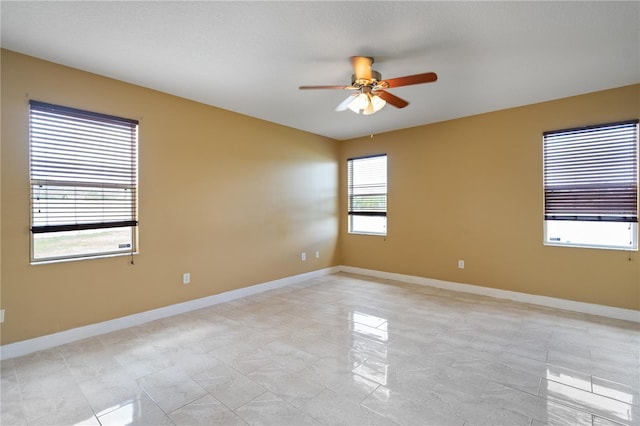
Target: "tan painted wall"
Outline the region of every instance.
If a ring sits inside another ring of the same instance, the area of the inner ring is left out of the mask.
[[[640,84],[627,87],[480,115],[347,141],[341,144],[341,212],[346,215],[346,158],[379,153],[388,153],[388,237],[346,235],[346,220],[341,223],[341,262],[345,265],[411,275],[630,309],[640,309],[640,258],[637,252],[543,246],[542,132],[552,130],[631,119],[640,117]],[[465,269],[457,269],[458,259],[465,260]]]
[[[1,167],[0,180],[1,210],[1,306],[7,312],[0,343],[5,344],[340,264],[640,310],[640,260],[637,252],[544,247],[542,243],[541,135],[543,131],[640,117],[640,85],[433,124],[339,143],[332,140],[3,50],[2,54]],[[140,119],[140,253],[131,267],[127,256],[34,266],[29,263],[28,98]],[[389,234],[386,238],[346,234],[346,158],[384,152],[389,155]],[[322,258],[300,262],[300,252],[320,250]],[[182,272],[192,273],[192,284],[181,285]],[[457,259],[465,259],[466,269],[457,269]]]
[[[2,54],[1,153],[2,236],[1,307],[7,311],[2,330],[2,344],[27,339],[327,267],[338,265],[337,237],[338,227],[338,142],[314,135],[3,50]],[[33,266],[29,265],[28,98],[140,120],[140,202],[139,253],[131,267],[128,256]],[[321,252],[320,260],[310,255],[305,263],[300,261],[300,251]],[[191,285],[182,285],[183,272],[191,272]]]

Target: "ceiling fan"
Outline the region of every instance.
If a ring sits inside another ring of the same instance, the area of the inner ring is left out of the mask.
[[[347,86],[331,86],[327,85],[315,86],[300,86],[299,90],[320,89],[335,89],[350,90],[355,91],[336,107],[336,111],[343,111],[347,109],[366,115],[373,114],[381,109],[388,103],[398,108],[405,108],[410,103],[384,90],[397,87],[434,82],[438,79],[436,73],[431,72],[383,80],[380,72],[373,70],[372,65],[375,59],[371,57],[355,56],[350,59],[354,70],[351,85]]]

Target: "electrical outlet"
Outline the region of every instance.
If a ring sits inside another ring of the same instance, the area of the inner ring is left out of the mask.
[[[301,259],[302,261],[306,261],[306,252],[302,252],[301,255]]]
[[[0,323],[3,323],[5,318],[5,311],[6,310],[2,309],[0,311]]]
[[[183,276],[183,284],[189,284],[190,282],[190,273],[184,273]]]
[[[320,257],[320,252],[318,251],[315,252],[315,257],[316,259]]]
[[[464,261],[465,260],[458,260],[458,268],[460,269],[464,269],[465,266]]]

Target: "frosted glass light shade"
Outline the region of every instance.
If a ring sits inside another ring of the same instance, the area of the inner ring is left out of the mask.
[[[386,105],[386,101],[378,96],[370,93],[362,93],[357,96],[354,99],[348,106],[349,109],[356,113],[360,113],[364,115],[370,115],[375,113],[382,109]]]

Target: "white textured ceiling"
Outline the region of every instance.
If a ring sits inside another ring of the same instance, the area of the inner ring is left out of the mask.
[[[19,2],[1,1],[1,44],[4,48],[194,100],[258,118],[341,140],[611,88],[640,82],[640,2],[238,2],[145,1]],[[389,105],[373,116],[361,116],[349,111],[337,112],[333,110],[349,93],[339,90],[298,91],[300,85],[348,85],[352,71],[349,58],[355,55],[375,57],[374,68],[389,78],[433,71],[440,77],[437,82],[388,90],[410,102],[408,107],[398,110]]]

